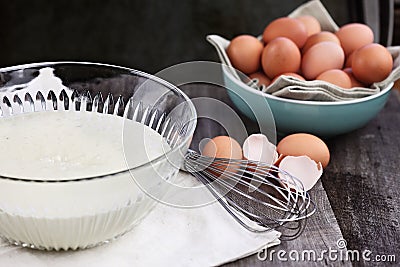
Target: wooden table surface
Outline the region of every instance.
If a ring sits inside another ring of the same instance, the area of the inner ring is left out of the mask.
[[[331,162],[325,170],[321,180],[310,192],[317,205],[317,211],[307,222],[306,228],[300,237],[291,241],[283,241],[279,246],[271,248],[269,252],[282,250],[287,253],[283,256],[287,261],[279,260],[275,253],[272,257],[272,262],[268,259],[264,261],[258,259],[256,254],[226,265],[227,266],[263,266],[267,265],[278,266],[319,266],[323,265],[336,266],[376,266],[379,259],[386,259],[385,263],[379,262],[380,266],[388,264],[398,265],[400,261],[400,231],[399,227],[400,203],[400,101],[400,92],[393,90],[389,100],[385,107],[376,118],[363,128],[350,133],[326,140],[331,153]],[[257,133],[257,125],[243,116],[235,109],[224,88],[207,84],[192,84],[180,87],[190,98],[209,97],[220,100],[232,107],[242,119],[249,133]],[[195,147],[201,139],[224,134],[224,130],[219,125],[206,120],[200,120],[192,143]],[[330,258],[325,254],[323,260],[297,262],[289,258],[289,253],[294,250],[292,259],[308,250],[315,251],[317,258],[325,251],[336,250]],[[346,260],[346,255],[359,252],[359,260],[353,261]],[[344,239],[347,243],[347,251],[340,248]],[[366,256],[369,260],[363,260],[362,253]],[[334,260],[335,254],[340,260]]]

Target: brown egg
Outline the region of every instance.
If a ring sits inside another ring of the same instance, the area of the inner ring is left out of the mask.
[[[391,55],[385,47],[379,44],[372,43],[374,44],[369,44],[355,51],[352,62],[352,70],[354,75],[356,79],[367,85],[384,80],[389,75],[392,70],[393,66],[393,60]]]
[[[298,133],[296,134],[288,135],[279,142],[277,148],[278,153],[285,156],[307,156],[318,163],[319,161],[325,169],[328,164],[330,159],[330,155],[329,150],[326,144],[319,138],[313,135],[304,133]]]
[[[300,51],[293,41],[287,38],[283,37],[278,37],[273,40],[267,44],[262,53],[261,61],[263,70],[268,77],[272,79],[273,78],[280,74],[288,72],[296,72],[299,70],[301,62],[301,55]]]
[[[201,152],[202,155],[214,158],[239,159],[242,159],[242,149],[238,142],[234,139],[230,137],[226,136],[217,136],[210,140],[204,147]],[[219,176],[223,175],[224,172],[236,172],[238,168],[237,164],[231,163],[226,163],[226,165],[216,164],[212,163],[211,166],[214,165],[215,171],[211,171],[214,175]]]
[[[260,60],[263,47],[262,43],[258,39],[253,36],[247,35],[241,35],[234,38],[228,46],[226,51],[229,58],[233,66],[240,71],[246,74],[255,73],[260,67]]]
[[[308,15],[303,15],[305,16],[300,16],[296,18],[301,21],[305,25],[307,32],[308,36],[321,32],[321,26],[319,22],[315,17]]]
[[[249,75],[250,78],[253,79],[258,79],[260,85],[262,85],[269,86],[271,83],[271,81],[263,72],[259,71],[260,72],[256,72]]]
[[[352,23],[342,26],[336,33],[336,35],[339,39],[346,56],[350,54],[354,51],[368,44],[372,43],[374,39],[374,35],[372,30],[367,25],[358,23]]]
[[[336,35],[330,32],[326,31],[323,31],[321,32],[308,37],[302,49],[302,54],[306,53],[308,49],[317,43],[319,43],[325,41],[330,41],[340,45],[340,42]]]
[[[269,42],[278,37],[285,37],[291,40],[300,48],[303,46],[308,36],[306,27],[303,22],[297,19],[287,17],[283,17],[275,20],[270,23],[265,29],[263,33],[263,38],[264,42],[268,44]]]
[[[304,54],[301,65],[302,74],[306,79],[311,80],[315,79],[321,73],[331,69],[341,69],[343,66],[345,57],[342,48],[337,44],[333,42],[328,42],[324,41],[316,44],[309,48],[308,51]]]
[[[316,80],[320,80],[325,81],[343,88],[347,89],[351,88],[351,82],[350,78],[347,73],[341,70],[337,69],[333,69],[324,72],[317,76]]]
[[[346,57],[345,66],[345,68],[351,68],[352,66],[352,61],[354,53],[354,52],[352,53]]]
[[[352,88],[355,87],[366,87],[366,86],[355,78],[352,72],[352,69],[350,68],[346,68],[343,70],[349,77],[351,82],[351,86]]]
[[[284,73],[275,77],[272,81],[271,83],[274,83],[279,77],[283,75],[288,76],[294,77],[302,81],[305,81],[305,79],[300,75],[296,73],[288,72],[289,73]]]
[[[241,159],[242,157],[242,150],[240,144],[234,139],[228,136],[217,136],[212,139],[206,144],[201,152],[202,155],[215,158]]]

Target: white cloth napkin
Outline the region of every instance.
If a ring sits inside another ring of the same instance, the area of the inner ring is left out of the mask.
[[[22,248],[0,242],[0,266],[49,266],[64,267],[94,266],[98,267],[107,266],[215,266],[242,258],[255,253],[264,248],[279,244],[280,233],[274,230],[260,234],[251,233],[238,224],[222,207],[217,201],[209,205],[198,208],[186,209],[172,207],[159,203],[143,221],[130,232],[109,244],[81,251],[53,252],[39,251],[26,248]],[[180,171],[178,179],[188,181],[194,184],[199,183],[190,175]],[[171,197],[180,197],[175,195]]]

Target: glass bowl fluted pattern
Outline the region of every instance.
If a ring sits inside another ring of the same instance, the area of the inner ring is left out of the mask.
[[[196,125],[196,111],[191,101],[178,88],[167,82],[151,75],[131,69],[103,64],[76,62],[53,62],[22,65],[0,69],[0,119],[22,113],[35,112],[54,112],[60,110],[107,113],[116,116],[121,116],[149,126],[163,136],[171,149],[163,155],[145,164],[123,171],[79,179],[63,179],[61,174],[59,178],[52,180],[31,179],[24,177],[10,177],[0,176],[0,237],[14,244],[39,249],[51,250],[88,248],[111,240],[129,231],[142,219],[167,192],[169,184],[176,175],[188,148]],[[50,82],[40,77],[47,75],[53,77]]]

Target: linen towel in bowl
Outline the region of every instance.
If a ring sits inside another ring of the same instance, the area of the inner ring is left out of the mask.
[[[0,266],[27,266],[31,267],[42,266],[73,267],[88,266],[117,266],[121,267],[140,266],[214,266],[233,261],[255,253],[264,248],[279,244],[280,233],[273,230],[260,234],[251,233],[238,224],[225,210],[218,202],[199,208],[184,209],[172,207],[159,203],[147,217],[136,227],[130,232],[109,244],[85,250],[58,252],[39,251],[26,248],[15,247],[6,243],[0,243]],[[200,184],[195,178],[181,171],[178,175],[179,180],[186,185],[196,186]],[[183,197],[172,193],[169,196],[178,198]]]
[[[379,92],[381,88],[358,88],[344,89],[338,86],[319,80],[309,81],[305,82],[288,76],[281,76],[270,86],[262,90],[275,96],[293,99],[302,100],[325,101],[340,101],[356,99],[372,95]]]

